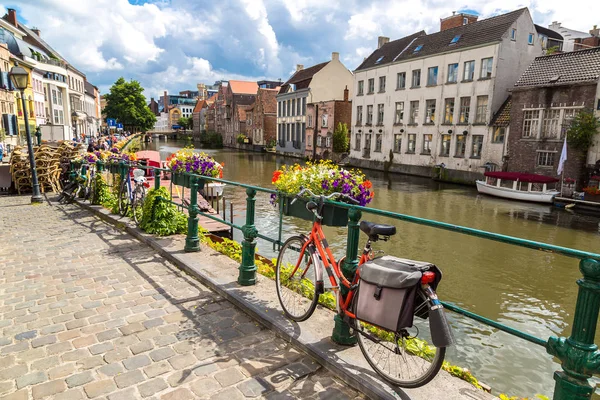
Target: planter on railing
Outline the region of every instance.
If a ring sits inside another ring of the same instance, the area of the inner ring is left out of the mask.
[[[191,188],[191,176],[182,174],[173,173],[172,176],[171,180],[173,184],[187,188]],[[204,188],[205,180],[200,178],[198,178],[198,190],[202,190]]]
[[[600,194],[591,194],[585,193],[584,198],[585,201],[596,202],[600,202]]]
[[[292,204],[293,197],[283,197],[283,214],[287,216],[291,216],[310,221],[314,221],[315,214],[307,209],[306,205],[309,200],[302,198],[298,199]],[[326,226],[339,227],[347,226],[348,222],[348,209],[342,208],[326,203],[323,209],[323,217],[322,224]]]
[[[118,173],[120,172],[119,168],[120,168],[119,164],[114,163],[110,163],[106,165],[106,169],[111,173]]]

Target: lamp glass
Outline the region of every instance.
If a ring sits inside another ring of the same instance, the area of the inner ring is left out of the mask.
[[[19,66],[14,66],[9,73],[10,78],[12,81],[14,86],[19,90],[23,90],[27,88],[29,75],[27,71],[23,68]]]

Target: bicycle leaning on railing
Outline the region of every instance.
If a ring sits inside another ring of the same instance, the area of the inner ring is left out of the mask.
[[[57,199],[58,203],[71,203],[74,199],[78,197],[84,200],[91,200],[94,195],[94,180],[96,172],[96,165],[93,163],[90,164],[84,163],[77,172],[75,179],[65,185]]]
[[[120,185],[118,201],[119,209],[119,214],[122,216],[126,216],[130,210],[133,218],[136,224],[139,225],[142,219],[143,207],[146,195],[146,189],[150,186],[145,177],[145,172],[143,169],[133,168],[131,175],[128,171],[124,176]]]
[[[322,229],[323,214],[325,199],[341,199],[356,204],[356,200],[342,193],[334,193],[328,196],[318,196],[307,189],[302,189],[292,202],[307,193],[313,196],[313,201],[308,201],[305,207],[316,215],[310,234],[290,237],[282,246],[276,263],[276,290],[281,305],[287,317],[299,322],[308,319],[315,310],[320,296],[325,290],[323,270],[327,273],[336,299],[337,311],[355,332],[361,351],[372,368],[386,381],[402,387],[411,388],[423,386],[433,379],[441,368],[445,355],[446,347],[455,343],[442,306],[438,299],[435,290],[441,278],[441,271],[433,264],[388,256],[375,257],[370,243],[380,240],[387,240],[396,233],[396,227],[362,221],[359,227],[368,237],[355,275],[350,282],[340,270],[345,258],[337,262],[330,249]],[[347,295],[342,296],[340,284],[348,290]],[[423,337],[432,342],[430,346]]]

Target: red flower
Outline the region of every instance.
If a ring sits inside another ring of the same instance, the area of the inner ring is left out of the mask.
[[[273,184],[277,182],[282,174],[282,171],[278,170],[273,173],[272,184],[273,182]]]
[[[365,180],[363,183],[364,188],[367,189],[368,189],[372,188],[372,184],[369,180]]]

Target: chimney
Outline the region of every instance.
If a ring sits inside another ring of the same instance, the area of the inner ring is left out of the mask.
[[[389,37],[379,36],[378,39],[378,49],[382,47],[384,45],[389,42],[390,38]]]
[[[344,90],[344,102],[348,102],[349,92],[349,91],[347,87],[347,85]]]
[[[594,25],[592,30],[589,31],[590,35],[594,36],[595,37],[600,37],[600,29],[598,29],[597,25]]]
[[[296,72],[297,72],[304,69],[304,66],[301,64],[297,64],[296,67]]]
[[[8,22],[13,25],[13,26],[18,27],[17,16],[16,10],[11,8],[8,8]]]
[[[41,31],[38,29],[40,28],[34,27],[31,30],[39,37],[41,37]]]
[[[166,110],[169,104],[167,103],[169,103],[167,95],[167,91],[165,89],[164,93],[163,102],[163,106],[165,109]]]
[[[332,52],[332,61],[339,61],[339,52]]]
[[[446,18],[440,19],[440,31],[442,31],[464,25],[471,24],[478,21],[478,16],[470,14],[462,13],[457,13],[453,11],[452,15]]]

